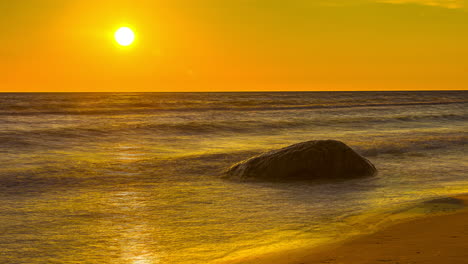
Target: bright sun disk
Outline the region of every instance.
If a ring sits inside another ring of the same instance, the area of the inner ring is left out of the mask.
[[[129,28],[127,27],[121,27],[116,31],[114,36],[117,43],[122,46],[128,46],[130,45],[134,42],[135,36],[134,32]]]

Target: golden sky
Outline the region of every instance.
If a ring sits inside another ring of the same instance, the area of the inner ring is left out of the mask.
[[[0,1],[0,23],[2,31],[0,35],[0,91],[16,92],[31,91],[174,91],[332,90],[417,90],[468,89],[468,0],[287,0],[96,0],[24,0],[19,1]],[[120,26],[128,26],[136,32],[136,41],[129,47],[121,47],[114,42],[113,35]]]

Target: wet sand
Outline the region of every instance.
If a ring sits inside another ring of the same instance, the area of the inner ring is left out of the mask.
[[[426,216],[401,221],[395,224],[390,224],[374,233],[348,239],[338,243],[317,248],[296,250],[249,259],[232,263],[285,264],[375,264],[381,263],[394,264],[413,264],[417,263],[434,264],[468,263],[468,211],[465,207],[468,203],[468,196],[460,196],[444,202],[448,205],[459,202],[464,209],[444,212],[433,212]],[[425,204],[431,206],[431,201]]]

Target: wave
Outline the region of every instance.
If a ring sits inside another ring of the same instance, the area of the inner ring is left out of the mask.
[[[445,138],[444,136],[438,137],[417,138],[407,139],[398,139],[397,142],[391,143],[380,143],[373,146],[357,146],[356,148],[358,152],[365,156],[369,157],[373,157],[385,154],[395,155],[412,154],[419,154],[424,155],[424,152],[430,150],[443,149],[455,147],[464,147],[468,142],[468,136],[464,135],[458,135]]]
[[[427,102],[401,102],[397,103],[393,102],[387,103],[328,103],[297,105],[286,102],[282,105],[275,101],[259,102],[255,104],[234,104],[227,102],[219,103],[209,106],[209,103],[190,104],[184,103],[177,106],[172,105],[168,106],[163,105],[157,106],[149,104],[135,104],[112,108],[106,108],[102,107],[92,108],[82,106],[70,107],[70,105],[65,105],[62,107],[38,107],[35,109],[32,107],[27,107],[14,109],[12,107],[0,109],[0,116],[25,116],[48,115],[115,115],[142,114],[154,114],[172,112],[208,112],[213,111],[217,112],[222,111],[283,111],[306,110],[336,109],[357,108],[379,108],[409,106],[432,106],[443,105],[466,104],[468,103],[466,100],[459,100],[455,101],[449,101],[439,102],[435,101]]]
[[[334,116],[285,120],[251,120],[195,121],[175,123],[171,122],[157,123],[113,123],[109,120],[104,120],[98,124],[45,129],[17,130],[8,130],[0,131],[0,146],[28,146],[42,143],[49,140],[55,141],[59,139],[111,138],[113,136],[132,136],[145,135],[156,136],[201,135],[222,135],[245,134],[265,134],[278,133],[288,130],[305,130],[316,131],[326,128],[335,129],[365,127],[369,127],[374,125],[391,124],[399,127],[405,123],[414,124],[411,122],[467,122],[468,115],[460,114],[432,114],[430,115],[407,115],[354,117],[350,116]]]
[[[3,170],[0,179],[0,188],[6,188],[10,191],[17,191],[21,194],[27,188],[31,189],[26,193],[39,194],[54,188],[67,188],[75,186],[116,185],[125,184],[129,181],[143,182],[148,181],[153,183],[161,181],[185,181],[190,177],[219,177],[227,167],[240,161],[270,150],[257,148],[253,149],[197,154],[173,157],[155,157],[134,161],[132,165],[116,163],[110,163],[106,160],[86,161],[63,163],[59,162],[29,169],[23,168],[20,173],[13,167],[8,170]],[[457,148],[464,147],[468,142],[468,135],[447,133],[446,134],[419,136],[404,135],[397,138],[385,137],[377,141],[350,141],[346,143],[362,155],[370,158],[382,155],[398,156],[405,155],[430,155],[430,150]],[[289,142],[285,145],[298,142]]]
[[[382,141],[374,141],[348,142],[349,146],[365,157],[373,157],[384,154],[397,155],[419,153],[429,150],[457,147],[462,147],[468,144],[468,135],[464,134],[442,134],[438,135],[416,136],[413,137],[409,136],[400,138],[392,142],[391,138],[382,139]],[[153,160],[148,161],[159,166],[163,163],[174,165],[179,164],[190,164],[195,167],[198,164],[205,164],[213,162],[223,162],[229,164],[272,150],[273,149],[252,149],[248,150],[210,153],[195,155],[189,155],[161,161]]]

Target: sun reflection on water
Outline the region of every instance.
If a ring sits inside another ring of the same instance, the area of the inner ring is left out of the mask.
[[[116,147],[114,154],[115,155],[117,160],[121,162],[132,162],[137,161],[143,159],[146,155],[145,151],[143,150],[142,146],[133,145],[125,144],[126,145],[121,144]]]
[[[160,263],[155,246],[154,230],[146,219],[149,218],[144,216],[145,209],[143,208],[147,207],[144,193],[131,190],[126,190],[114,194],[110,201],[115,206],[119,208],[125,213],[121,219],[119,219],[119,233],[116,239],[121,251],[121,258],[124,262],[122,263],[143,264],[153,264]]]

